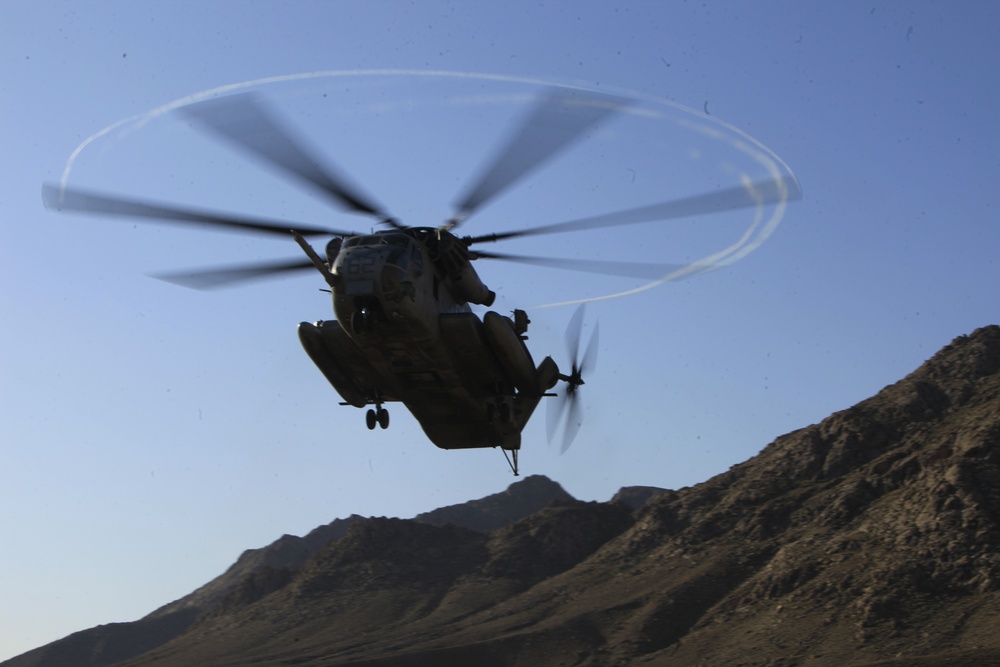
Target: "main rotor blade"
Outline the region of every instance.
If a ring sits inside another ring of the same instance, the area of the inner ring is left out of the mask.
[[[470,215],[489,200],[576,140],[614,111],[627,107],[631,101],[624,98],[593,92],[559,88],[551,88],[540,100],[534,109],[473,183],[455,204],[457,210],[454,220],[456,224]]]
[[[305,236],[326,235],[348,236],[354,233],[322,227],[306,225],[296,222],[228,215],[196,209],[185,209],[163,204],[103,195],[90,191],[68,188],[64,189],[52,184],[43,184],[42,191],[43,204],[46,208],[59,211],[63,210],[93,214],[150,219],[163,222],[204,225],[235,231],[290,236],[292,229]]]
[[[258,263],[218,269],[164,273],[151,275],[155,278],[194,289],[207,290],[233,286],[237,283],[272,277],[295,272],[306,269],[316,269],[310,261],[302,259],[295,259],[264,263]]]
[[[469,237],[462,239],[469,245],[477,243],[498,241],[529,236],[587,230],[656,221],[697,216],[750,207],[800,199],[801,191],[798,181],[792,177],[780,178],[703,194],[607,214],[513,231]]]
[[[479,258],[499,260],[558,269],[616,276],[631,277],[654,280],[662,278],[686,266],[677,264],[640,263],[636,262],[590,260],[526,256],[475,250],[469,253]]]
[[[368,198],[330,167],[324,168],[319,160],[273,117],[263,107],[251,93],[242,93],[218,98],[183,107],[182,112],[219,136],[240,148],[287,172],[331,197],[340,205],[351,211],[368,214],[383,219],[387,218],[378,205]]]

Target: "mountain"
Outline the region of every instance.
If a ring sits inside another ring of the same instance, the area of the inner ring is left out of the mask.
[[[247,587],[262,572],[296,571],[317,551],[331,541],[344,536],[349,527],[364,517],[353,515],[346,519],[338,519],[324,526],[318,527],[303,538],[286,534],[265,548],[246,550],[226,572],[188,595],[153,612],[146,618],[160,618],[187,609],[194,609],[197,617],[214,608],[236,590]]]
[[[413,520],[423,523],[440,526],[451,524],[478,531],[488,531],[496,529],[528,516],[549,504],[560,501],[570,501],[574,499],[558,484],[541,475],[528,476],[522,481],[511,486],[503,492],[461,504],[444,507],[418,515]]]
[[[345,536],[352,525],[364,521],[372,521],[356,514],[314,529],[304,537],[285,535],[266,547],[246,550],[227,571],[193,592],[156,610],[144,618],[133,622],[108,624],[81,631],[1,663],[2,667],[106,667],[141,655],[180,635],[203,617],[220,614],[228,609],[245,605],[283,587],[310,558],[328,544]],[[436,525],[451,524],[473,530],[490,530],[528,516],[552,503],[574,500],[560,485],[542,476],[528,476],[500,493],[466,503],[442,508],[417,516],[414,521]]]
[[[561,496],[492,529],[483,528],[501,494],[463,509],[447,508],[414,519],[359,519],[295,567],[261,565],[194,619],[178,617],[198,607],[181,604],[137,623],[187,623],[166,642],[121,664],[134,666],[294,664],[313,665],[737,665],[880,666],[1000,664],[1000,437],[1000,327],[989,326],[957,339],[907,377],[857,405],[773,441],[756,456],[699,485],[678,490],[624,489],[607,503],[586,503]],[[3,665],[59,665],[57,649],[76,634]],[[46,649],[42,660],[22,661]],[[555,484],[535,478],[531,485]]]

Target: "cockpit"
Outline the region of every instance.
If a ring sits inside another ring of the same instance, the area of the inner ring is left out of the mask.
[[[385,231],[367,235],[350,237],[344,241],[343,248],[349,248],[365,246],[379,246],[384,245],[407,246],[412,243],[412,239],[405,234],[393,231]]]
[[[334,270],[344,281],[345,292],[350,295],[375,294],[386,301],[398,301],[407,296],[413,297],[415,293],[414,283],[424,272],[424,257],[419,244],[408,235],[397,232],[380,232],[375,234],[351,237],[343,241],[334,260]]]

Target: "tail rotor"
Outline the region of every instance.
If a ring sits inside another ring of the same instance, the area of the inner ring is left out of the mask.
[[[566,390],[554,398],[547,409],[547,433],[550,442],[554,440],[559,427],[563,425],[563,435],[560,453],[564,453],[571,445],[578,433],[582,424],[583,416],[579,393],[579,388],[585,383],[583,377],[585,373],[591,372],[595,369],[599,334],[599,329],[596,323],[586,349],[581,359],[580,348],[585,304],[581,304],[570,320],[565,336],[571,359],[571,370],[569,374],[559,374],[559,379],[567,383]]]

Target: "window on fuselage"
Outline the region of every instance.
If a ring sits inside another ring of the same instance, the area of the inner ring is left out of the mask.
[[[409,267],[409,255],[407,247],[396,247],[398,248],[393,248],[386,260],[387,263],[398,267],[404,271]]]
[[[344,242],[344,247],[356,247],[371,246],[390,245],[399,246],[405,248],[410,246],[411,240],[407,235],[393,232],[388,233],[380,233],[362,236],[355,236],[348,239]]]

